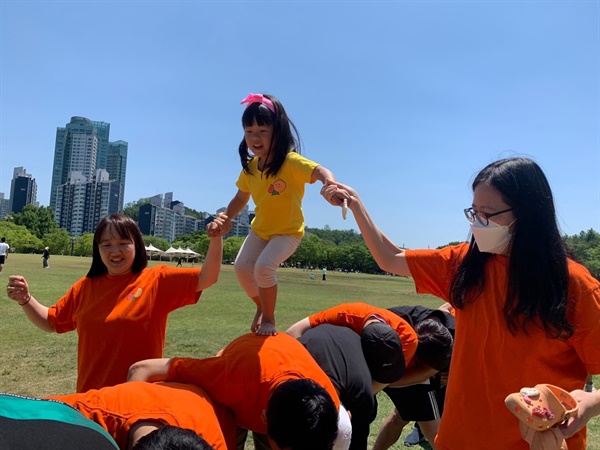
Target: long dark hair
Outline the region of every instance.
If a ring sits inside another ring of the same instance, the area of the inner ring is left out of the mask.
[[[262,95],[272,101],[275,111],[274,113],[266,106],[261,103],[252,103],[245,110],[242,117],[242,123],[243,127],[249,127],[255,123],[260,126],[273,126],[273,131],[272,138],[266,160],[269,161],[264,167],[263,173],[268,177],[276,175],[285,161],[287,154],[292,151],[301,154],[299,133],[295,126],[288,116],[280,101],[275,96],[264,94]],[[245,139],[242,139],[239,148],[239,153],[242,166],[246,173],[251,174],[248,164],[253,157],[249,152]],[[272,153],[271,161],[268,160]]]
[[[109,271],[102,261],[99,250],[99,242],[104,232],[108,229],[115,235],[123,239],[129,239],[135,244],[135,255],[131,270],[134,273],[140,273],[147,265],[147,259],[145,247],[141,232],[134,220],[127,216],[115,213],[107,216],[100,220],[96,228],[93,241],[93,253],[92,264],[86,277],[91,278],[101,276]]]
[[[541,168],[533,161],[527,158],[516,157],[499,160],[486,166],[476,177],[472,185],[473,191],[482,182],[498,191],[517,219],[513,226],[513,234],[509,249],[508,278],[507,293],[503,310],[510,333],[516,334],[519,329],[526,333],[528,324],[537,318],[550,338],[567,338],[573,335],[573,326],[567,321],[568,291],[568,257],[570,253],[559,232],[551,188]],[[450,296],[457,308],[461,308],[476,299],[482,291],[485,283],[495,282],[484,278],[484,265],[493,254],[480,252],[472,237],[468,253],[459,265],[451,283]]]

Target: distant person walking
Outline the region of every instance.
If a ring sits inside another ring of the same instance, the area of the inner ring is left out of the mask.
[[[8,257],[9,246],[6,242],[6,238],[2,237],[0,240],[0,273],[2,273],[3,268],[4,264]]]
[[[43,268],[49,268],[49,264],[48,261],[50,257],[49,247],[45,247],[42,257],[43,261]]]
[[[183,258],[178,256],[177,261],[176,267],[182,267]]]
[[[323,267],[322,272],[322,280],[325,281],[326,281],[327,273],[327,268],[325,267]]]

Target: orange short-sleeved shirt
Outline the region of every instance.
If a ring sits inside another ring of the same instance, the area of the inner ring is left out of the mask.
[[[48,312],[48,320],[59,334],[77,329],[78,335],[78,364],[77,393],[126,382],[129,367],[135,362],[145,359],[162,357],[166,335],[167,316],[170,312],[185,305],[196,303],[201,294],[196,291],[200,269],[178,269],[160,265],[135,274],[131,273],[118,276],[104,275],[93,278],[84,277],[75,283],[69,290]]]
[[[557,385],[568,391],[582,388],[588,373],[600,373],[600,285],[583,266],[569,260],[569,320],[575,327],[574,335],[568,340],[549,339],[540,327],[528,326],[528,335],[509,333],[503,315],[507,284],[508,258],[495,254],[486,263],[484,270],[485,284],[482,294],[473,302],[455,311],[456,332],[443,417],[435,445],[440,449],[471,449],[488,448],[529,450],[529,445],[520,437],[518,420],[505,408],[504,399],[509,394],[542,382]],[[449,302],[449,286],[457,265],[467,252],[468,243],[439,250],[406,250],[406,258],[418,292],[433,294]],[[585,429],[566,441],[570,450],[585,450]]]
[[[267,430],[262,415],[267,406],[271,393],[280,382],[293,379],[311,379],[326,390],[332,398],[338,409],[340,404],[339,398],[331,381],[300,342],[285,333],[279,333],[274,336],[259,336],[252,333],[237,338],[226,347],[220,356],[205,359],[173,358],[169,366],[168,379],[194,384],[200,387],[215,401],[231,409],[234,413],[237,424],[252,431],[265,434]]]
[[[394,313],[386,309],[377,307],[365,303],[358,302],[354,303],[345,303],[322,311],[314,314],[308,317],[311,327],[314,327],[324,323],[348,327],[354,330],[356,333],[361,334],[365,323],[374,316],[382,320],[396,330],[401,340],[405,364],[407,368],[412,361],[418,345],[418,339],[416,333],[409,323]]]
[[[186,384],[166,382],[157,383],[137,382],[129,382],[113,386],[81,393],[47,397],[71,405],[87,417],[100,425],[109,432],[121,449],[127,448],[130,428],[137,422],[147,420],[159,420],[173,426],[190,429],[201,435],[208,443],[218,450],[227,450],[225,435],[233,436],[236,427],[231,412],[224,407],[214,403],[199,387]],[[229,442],[231,448],[235,447],[234,440]]]

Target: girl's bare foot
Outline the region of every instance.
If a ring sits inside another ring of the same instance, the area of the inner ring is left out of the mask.
[[[264,321],[263,321],[256,332],[256,334],[266,336],[272,336],[277,334],[275,323]]]
[[[253,321],[250,328],[251,332],[257,332],[261,325],[262,319],[262,309],[258,307],[253,320]]]

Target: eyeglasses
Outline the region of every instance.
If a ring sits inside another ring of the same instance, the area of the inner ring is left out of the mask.
[[[480,224],[484,226],[488,226],[490,218],[507,212],[512,211],[513,208],[509,208],[495,213],[490,214],[475,210],[472,208],[464,209],[464,213],[467,219],[472,223],[477,219]]]

